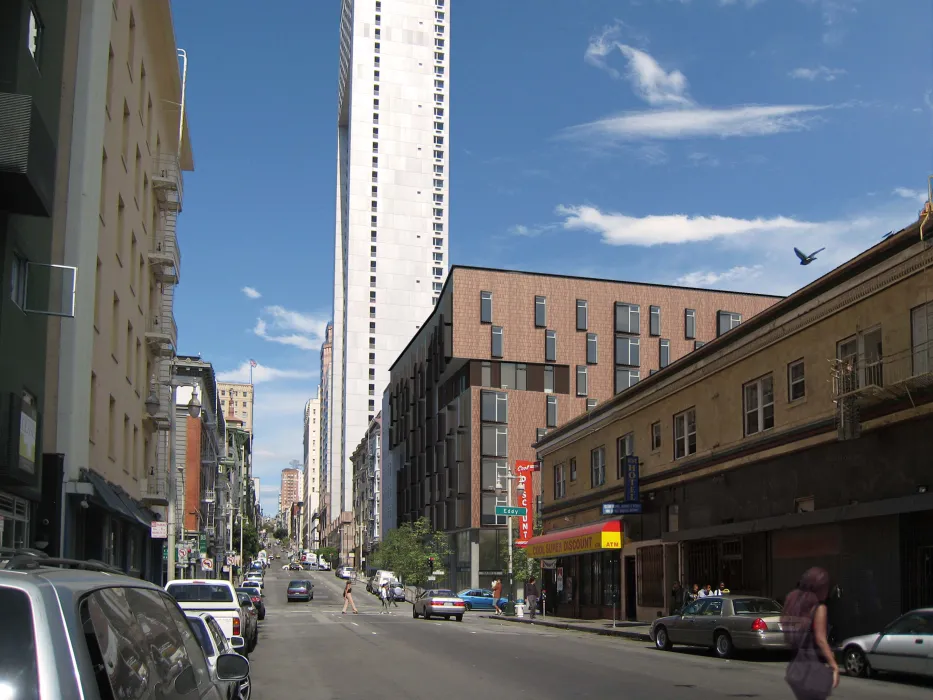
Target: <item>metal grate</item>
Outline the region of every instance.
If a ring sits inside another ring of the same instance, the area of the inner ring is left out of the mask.
[[[664,576],[664,564],[663,545],[640,547],[636,553],[637,596],[638,606],[663,607],[665,603]]]

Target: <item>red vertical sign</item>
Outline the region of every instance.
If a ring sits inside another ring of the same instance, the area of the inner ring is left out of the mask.
[[[534,496],[532,492],[533,484],[533,474],[537,467],[537,462],[516,460],[515,465],[515,471],[518,483],[524,488],[519,491],[517,505],[526,509],[526,514],[519,517],[519,533],[515,545],[524,548],[533,535],[534,511],[533,513]]]

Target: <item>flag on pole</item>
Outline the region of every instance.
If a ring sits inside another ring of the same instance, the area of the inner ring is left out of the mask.
[[[254,368],[258,366],[258,364],[255,360],[251,359],[250,358],[249,363],[251,368]]]

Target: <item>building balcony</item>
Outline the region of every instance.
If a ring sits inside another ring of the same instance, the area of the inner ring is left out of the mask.
[[[860,355],[831,361],[833,397],[836,401],[848,399],[863,407],[871,406],[895,400],[912,399],[913,395],[933,388],[933,341],[915,342],[911,348],[880,357],[868,355]]]
[[[156,354],[163,356],[173,356],[177,345],[177,325],[172,314],[163,314],[161,318],[157,317],[151,320],[150,325],[145,335],[147,342]]]
[[[214,503],[216,499],[215,498],[215,491],[212,489],[208,490],[204,490],[202,496],[202,502],[207,503]]]
[[[164,471],[156,467],[152,467],[149,474],[146,478],[142,493],[142,503],[149,505],[156,505],[167,506],[169,503],[168,475]]]
[[[56,166],[56,145],[39,112],[32,95],[0,92],[0,210],[16,214],[46,217],[52,216]]]
[[[157,280],[170,284],[178,284],[180,276],[180,253],[174,231],[157,230],[155,238],[155,248],[147,253],[148,261]]]
[[[155,159],[155,171],[151,180],[152,189],[155,194],[159,207],[164,211],[177,213],[182,210],[183,190],[183,180],[179,166],[178,159],[173,155],[161,155]]]

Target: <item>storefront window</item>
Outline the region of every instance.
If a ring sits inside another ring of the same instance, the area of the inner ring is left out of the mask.
[[[598,555],[601,560],[600,564],[602,573],[602,604],[608,606],[613,604],[614,596],[619,592],[619,578],[618,553],[607,551]],[[620,601],[616,599],[616,605]]]
[[[0,546],[11,548],[20,548],[29,546],[29,502],[24,499],[8,494],[0,493]]]

